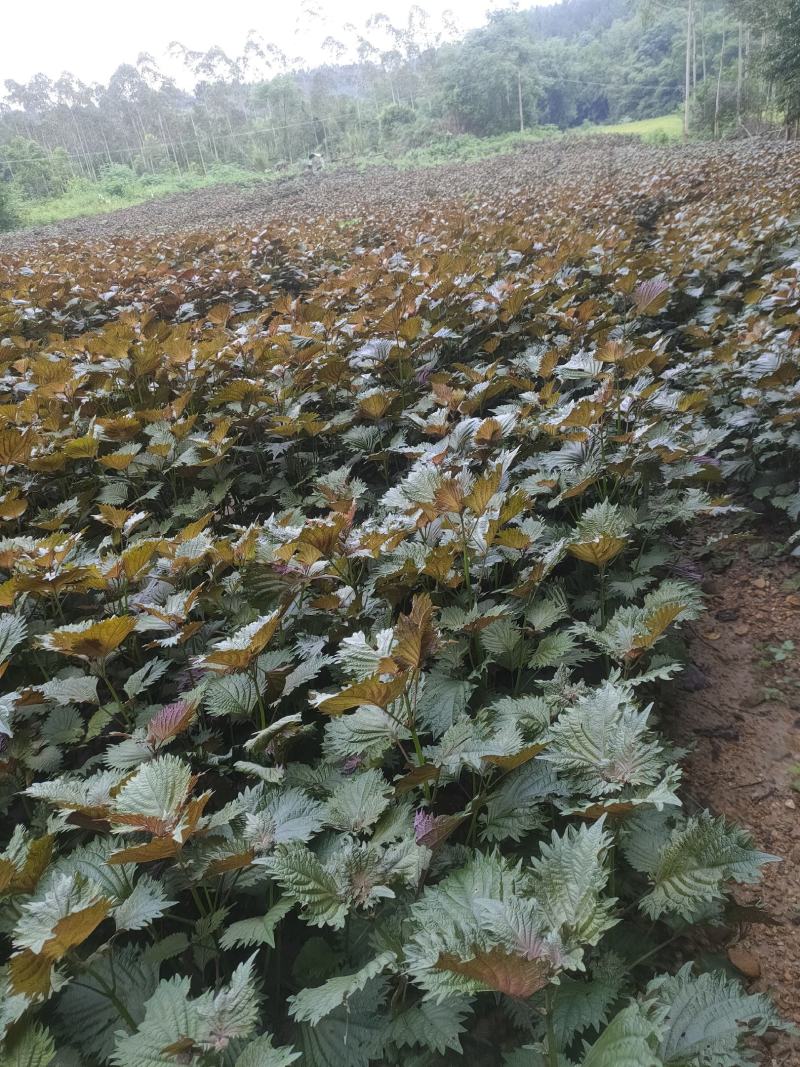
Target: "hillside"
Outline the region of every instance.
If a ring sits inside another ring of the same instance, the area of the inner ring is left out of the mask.
[[[24,219],[32,203],[57,197],[123,196],[150,187],[156,192],[251,175],[281,176],[301,167],[314,151],[328,161],[389,160],[413,151],[443,154],[460,136],[495,137],[516,133],[574,130],[586,124],[619,124],[682,112],[686,135],[718,138],[748,136],[784,121],[790,129],[796,116],[796,0],[769,0],[765,7],[742,0],[682,0],[674,4],[636,0],[565,0],[551,6],[493,12],[485,25],[462,36],[435,24],[417,7],[402,26],[377,13],[362,28],[351,25],[326,41],[332,62],[310,68],[288,58],[254,30],[236,56],[215,47],[195,52],[174,41],[171,53],[181,59],[191,89],[180,86],[148,53],[120,66],[106,84],[88,85],[69,72],[56,79],[39,73],[24,84],[7,80],[0,106],[0,228],[13,222],[14,210]]]

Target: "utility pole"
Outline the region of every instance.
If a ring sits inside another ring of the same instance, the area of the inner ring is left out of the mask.
[[[742,97],[744,66],[743,41],[743,23],[739,20],[738,29],[738,51],[737,74],[736,103],[736,110],[737,126],[741,123]]]
[[[719,120],[722,78],[724,57],[726,38],[726,28],[724,25],[719,60],[719,67],[716,92],[714,119],[714,137],[716,140],[719,136]]]
[[[707,76],[706,40],[705,27],[705,0],[701,0],[700,13],[701,52],[702,74],[703,82],[705,83]]]
[[[694,13],[694,0],[688,0],[687,11],[687,28],[685,70],[685,99],[683,129],[683,135],[684,139],[688,138],[690,122],[690,108],[692,73]]]

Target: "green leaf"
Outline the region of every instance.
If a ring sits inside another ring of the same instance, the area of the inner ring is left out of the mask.
[[[7,1043],[4,1051],[0,1052],[0,1067],[48,1067],[54,1059],[56,1053],[54,1041],[48,1030],[41,1025],[33,1024],[26,1027],[17,1035]]]
[[[525,610],[525,621],[536,631],[543,632],[553,627],[556,623],[569,616],[570,612],[568,599],[563,589],[556,587],[549,597],[540,599]]]
[[[143,958],[149,962],[157,964],[180,955],[189,947],[189,938],[184,932],[177,932],[171,934],[147,947],[143,953]]]
[[[550,730],[547,748],[539,758],[553,764],[559,772],[569,775],[574,792],[599,797],[620,792],[624,787],[652,786],[659,778],[665,765],[661,745],[651,736],[648,724],[649,708],[640,711],[631,703],[625,690],[606,681],[602,686],[583,697],[575,706],[563,712]]]
[[[385,1035],[387,1044],[391,1043],[400,1049],[420,1046],[442,1055],[449,1050],[458,1053],[462,1052],[459,1036],[465,1031],[464,1020],[472,1010],[470,998],[463,996],[454,996],[438,1003],[432,1000],[424,1000],[405,1008],[390,1019]]]
[[[301,844],[281,845],[267,861],[269,872],[282,888],[292,902],[301,905],[303,918],[311,925],[341,928],[344,924],[349,908],[344,889],[331,872],[322,865],[315,855]]]
[[[362,832],[372,826],[378,820],[389,804],[391,788],[379,770],[371,769],[366,771],[356,773],[334,789],[327,808],[327,822],[339,830],[357,833]]]
[[[289,1046],[274,1047],[272,1035],[263,1035],[250,1042],[236,1058],[234,1067],[288,1067],[303,1055]]]
[[[83,718],[77,708],[68,705],[66,706],[53,708],[41,726],[41,736],[50,744],[58,746],[70,745],[82,740],[84,733]]]
[[[275,931],[279,922],[294,906],[291,900],[281,900],[264,915],[249,919],[240,920],[230,925],[223,934],[220,940],[221,948],[228,949],[239,947],[247,948],[256,945],[266,945],[273,949],[275,945]]]
[[[527,834],[542,825],[545,815],[544,803],[553,797],[562,795],[567,791],[559,783],[555,773],[548,765],[537,760],[532,760],[518,768],[505,777],[490,795],[481,818],[483,840],[494,842],[509,839],[519,841]]]
[[[373,639],[368,639],[364,632],[360,631],[342,639],[337,650],[335,658],[349,677],[357,681],[361,681],[371,677],[377,673],[382,660],[390,655],[394,637],[394,632],[390,627],[377,632]]]
[[[447,730],[436,746],[430,746],[423,749],[427,761],[455,775],[462,766],[480,773],[483,768],[483,761],[491,757],[506,757],[515,755],[525,746],[522,737],[515,724],[501,721],[497,727],[490,725],[482,719],[464,718]]]
[[[170,669],[170,663],[163,660],[151,659],[143,667],[131,674],[125,682],[123,687],[126,694],[129,698],[134,699],[156,682]]]
[[[325,756],[332,762],[341,762],[353,757],[359,757],[369,761],[380,759],[387,750],[398,743],[409,740],[411,735],[401,722],[380,708],[368,706],[357,708],[353,713],[335,718],[325,725]]]
[[[172,818],[184,802],[190,789],[192,776],[191,767],[177,756],[164,755],[144,764],[134,776],[128,780],[116,797],[115,810],[121,814],[133,814],[167,821]]]
[[[544,637],[539,641],[533,654],[528,661],[527,666],[534,670],[541,670],[553,667],[569,661],[577,649],[577,643],[573,635],[568,630],[561,630]]]
[[[657,1043],[660,1036],[660,1029],[657,1024],[647,1018],[638,1004],[631,1004],[617,1015],[598,1039],[585,1053],[580,1067],[665,1067],[656,1053]]]
[[[244,833],[245,842],[258,854],[268,853],[277,845],[295,841],[306,842],[320,830],[325,820],[325,807],[299,788],[269,790],[256,812],[247,812]]]
[[[232,1039],[250,1037],[255,1029],[259,1015],[260,997],[254,983],[254,965],[257,953],[253,953],[249,959],[235,968],[227,986],[210,997],[204,995],[196,1000],[196,1010],[204,1028],[203,1042],[213,1048],[224,1048]]]
[[[146,1004],[144,1017],[134,1034],[119,1038],[111,1061],[119,1067],[163,1067],[170,1064],[174,1066],[174,1057],[163,1051],[184,1039],[202,1041],[205,1031],[190,995],[190,983],[188,978],[176,977],[161,981]]]
[[[113,909],[113,916],[118,930],[134,931],[143,929],[150,925],[154,920],[163,916],[166,910],[175,906],[177,902],[166,898],[165,890],[161,883],[156,881],[147,875],[140,875],[132,890],[122,903]]]
[[[380,1012],[385,995],[385,982],[379,977],[369,982],[363,991],[356,991],[349,998],[347,1004],[337,1008],[314,1026],[307,1023],[298,1024],[295,1040],[303,1052],[302,1067],[367,1067],[371,1060],[378,1058],[383,1047],[388,1017]]]
[[[684,826],[673,830],[650,871],[653,887],[641,900],[640,905],[648,916],[656,918],[668,911],[690,920],[698,908],[723,896],[726,881],[757,882],[762,864],[776,861],[776,857],[755,850],[748,835],[740,829],[728,827],[722,818],[715,819],[707,811],[688,820]]]
[[[98,679],[92,676],[71,675],[67,677],[53,679],[41,685],[36,687],[47,699],[61,705],[65,705],[73,703],[91,703],[95,704],[99,702],[97,691]]]
[[[559,1047],[566,1048],[576,1036],[589,1029],[599,1030],[607,1021],[609,1011],[619,998],[625,976],[625,964],[617,956],[607,955],[592,967],[590,979],[586,980],[562,975],[558,985],[553,988],[553,1023]]]
[[[532,860],[527,889],[537,902],[548,929],[559,934],[566,945],[575,948],[583,944],[596,944],[604,932],[618,921],[613,917],[614,899],[600,896],[608,881],[608,872],[605,866],[605,855],[613,839],[604,829],[604,820],[600,819],[590,826],[567,826],[563,835],[553,832],[550,842],[541,845],[539,858]]]
[[[205,709],[212,717],[224,717],[241,718],[250,714],[257,704],[258,692],[255,684],[250,675],[240,673],[216,678],[209,682],[205,690],[203,700]]]
[[[341,1005],[345,1004],[353,993],[363,990],[367,983],[396,962],[396,954],[387,950],[352,974],[333,977],[320,986],[306,989],[289,998],[290,1012],[296,1020],[315,1025]]]
[[[658,976],[648,985],[648,1001],[658,1007],[664,1029],[659,1048],[659,1054],[666,1067],[681,1067],[689,1063],[737,1065],[749,1062],[748,1058],[736,1054],[746,1033],[762,1034],[770,1027],[784,1028],[767,996],[759,994],[749,995],[743,992],[739,983],[722,974],[707,973],[693,977],[691,964],[686,964],[675,976]]]
[[[129,1031],[130,1021],[136,1026],[144,1020],[145,1006],[158,985],[157,965],[138,953],[134,947],[123,947],[94,963],[90,973],[83,974],[68,986],[60,998],[56,1015],[56,1030],[61,1042],[77,1046],[83,1054],[94,1056],[103,1061],[107,1060],[114,1050],[115,1033]]]
[[[24,641],[27,635],[27,625],[24,619],[10,612],[0,616],[0,664],[9,658],[13,650]]]
[[[417,707],[417,712],[421,723],[437,738],[444,734],[464,713],[475,685],[469,681],[453,678],[435,668],[425,676],[424,685]]]
[[[492,622],[480,632],[480,640],[483,649],[490,659],[500,663],[509,668],[516,668],[522,665],[529,656],[529,644],[525,641],[522,630],[510,617],[503,617]]]

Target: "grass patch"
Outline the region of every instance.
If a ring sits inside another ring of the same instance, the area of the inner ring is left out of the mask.
[[[440,139],[424,146],[409,148],[399,153],[386,152],[377,154],[356,163],[360,170],[373,165],[390,165],[399,169],[440,165],[453,162],[467,162],[510,153],[531,143],[562,136],[561,130],[553,126],[542,126],[521,132],[508,133],[490,137],[481,137],[465,134]]]
[[[562,130],[554,126],[535,127],[525,131],[482,138],[466,134],[441,139],[431,144],[406,150],[398,154],[381,153],[359,161],[354,164],[360,171],[375,165],[390,165],[399,169],[440,165],[452,162],[467,162],[511,153],[532,143],[580,134],[627,134],[658,143],[679,139],[682,135],[682,117],[676,113],[655,118],[608,125],[588,125]]]
[[[176,194],[223,183],[245,183],[268,180],[274,176],[269,173],[258,173],[229,164],[211,169],[207,174],[190,174],[136,175],[126,167],[114,167],[98,182],[76,181],[62,196],[38,201],[20,201],[19,216],[23,227],[39,226],[76,217],[98,215]]]
[[[588,132],[596,133],[623,134],[635,135],[647,140],[674,140],[682,137],[683,129],[683,121],[681,115],[674,113],[658,117],[610,125],[594,126],[589,128]]]

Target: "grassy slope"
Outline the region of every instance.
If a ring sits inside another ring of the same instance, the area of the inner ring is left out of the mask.
[[[23,227],[36,226],[80,216],[101,214],[174,194],[225,182],[269,181],[278,175],[251,172],[237,167],[224,166],[206,175],[167,175],[137,180],[124,190],[110,191],[102,182],[77,184],[61,197],[40,201],[26,201],[19,206]],[[480,138],[464,135],[441,141],[427,147],[410,150],[399,156],[374,157],[367,161],[355,161],[356,166],[388,164],[398,167],[434,166],[448,162],[475,160],[511,151],[532,141],[562,135],[548,129],[529,131],[523,134],[506,134],[488,138]],[[564,135],[569,136],[577,132],[630,134],[645,138],[666,137],[674,140],[681,136],[682,124],[679,114],[671,114],[655,118],[614,125],[585,127]]]
[[[593,128],[597,132],[628,134],[644,137],[665,136],[671,139],[676,139],[682,136],[682,119],[679,114],[674,113],[665,116]]]
[[[86,182],[77,183],[61,196],[45,200],[20,202],[19,211],[23,226],[37,226],[81,216],[101,214],[171,195],[221,183],[243,183],[267,179],[269,175],[252,172],[233,166],[223,166],[205,176],[192,174],[153,176],[137,180],[123,189],[109,189],[101,182],[92,183]]]

